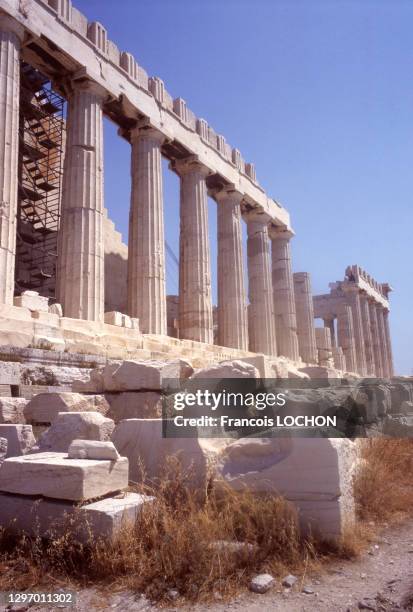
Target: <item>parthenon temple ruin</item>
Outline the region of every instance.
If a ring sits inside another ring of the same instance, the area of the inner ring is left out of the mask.
[[[0,221],[0,343],[120,357],[141,350],[184,354],[190,346],[195,353],[234,357],[260,353],[273,358],[281,356],[297,364],[317,364],[368,376],[391,376],[393,372],[388,318],[390,285],[377,283],[355,265],[347,270],[345,280],[332,285],[330,294],[312,297],[309,274],[292,272],[290,241],[294,234],[288,213],[279,203],[267,196],[257,181],[254,167],[202,118],[195,117],[182,98],[172,99],[161,79],[149,76],[130,53],[118,49],[101,23],[91,23],[67,0],[32,0],[24,6],[16,0],[1,0],[0,104],[1,198]],[[131,147],[131,188],[128,247],[107,216],[103,200],[103,116],[113,120]],[[180,178],[179,296],[166,296],[164,216],[162,157]],[[215,318],[212,302],[208,196],[217,203],[218,298]],[[314,317],[324,319],[324,329],[314,327]],[[243,244],[242,223],[247,223],[247,245]],[[117,253],[117,266],[111,264],[110,249]]]
[[[147,497],[126,491],[129,481],[138,482],[138,466],[143,463],[150,479],[158,478],[168,456],[179,453],[189,465],[193,461],[198,485],[205,492],[211,481],[284,495],[299,508],[301,525],[320,528],[325,537],[341,536],[347,518],[355,515],[351,478],[357,462],[356,434],[331,435],[279,438],[266,428],[255,437],[242,434],[238,439],[222,427],[223,439],[203,440],[203,435],[175,437],[164,435],[164,423],[172,420],[167,411],[171,381],[250,378],[255,389],[290,379],[294,408],[301,418],[338,398],[347,406],[361,408],[367,420],[382,431],[395,425],[389,416],[413,408],[413,387],[394,377],[389,315],[390,284],[376,281],[357,264],[346,267],[343,280],[331,283],[329,293],[314,296],[309,272],[293,272],[291,245],[294,233],[289,213],[259,185],[254,167],[202,118],[196,117],[182,97],[172,98],[161,78],[149,76],[131,53],[118,49],[101,23],[91,22],[68,0],[0,0],[0,529],[11,522],[30,533],[33,527],[30,513],[37,504],[42,534],[48,533],[51,521],[80,507],[101,534],[111,538],[126,514],[134,519]],[[109,216],[110,205],[104,203],[104,119],[109,119],[129,146],[131,177],[128,239],[124,240]],[[170,248],[164,237],[169,213],[163,186],[165,172],[176,173],[180,190],[179,215],[179,290],[168,296],[166,261]],[[210,236],[209,212],[212,199],[217,215],[217,236]],[[210,259],[216,243],[217,267]],[[213,304],[213,287],[217,287],[217,304]]]

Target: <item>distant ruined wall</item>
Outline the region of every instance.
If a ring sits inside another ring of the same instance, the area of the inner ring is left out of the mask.
[[[127,305],[127,270],[128,248],[126,244],[122,241],[122,234],[116,230],[115,225],[108,216],[107,208],[104,212],[104,250],[105,254],[104,261],[105,289],[105,312],[116,311],[125,313]]]

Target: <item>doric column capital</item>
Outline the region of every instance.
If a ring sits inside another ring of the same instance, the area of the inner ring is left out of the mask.
[[[205,178],[211,174],[212,174],[212,171],[200,162],[198,156],[192,155],[181,159],[173,160],[170,165],[171,169],[177,172],[177,174],[182,175],[187,174],[193,172],[200,174]]]
[[[289,242],[293,238],[295,234],[291,229],[284,227],[276,226],[270,223],[269,230],[269,236],[272,241],[284,241]]]
[[[0,12],[0,31],[12,32],[23,42],[25,30],[22,24],[15,20],[12,16],[2,12]]]
[[[142,124],[144,125],[138,123],[135,127],[130,130],[130,136],[131,142],[137,141],[138,139],[143,138],[157,142],[161,146],[164,142],[168,140],[167,136],[157,129],[153,127],[148,124]]]
[[[254,208],[243,213],[243,218],[245,222],[246,222],[248,226],[253,226],[254,224],[266,226],[268,230],[268,225],[271,220],[270,216],[266,213],[259,209]]]
[[[231,204],[236,203],[240,206],[244,198],[244,195],[235,189],[234,185],[228,185],[220,189],[219,188],[210,190],[209,194],[220,204],[224,204],[230,202]]]

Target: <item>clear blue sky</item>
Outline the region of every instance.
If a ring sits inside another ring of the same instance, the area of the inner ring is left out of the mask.
[[[99,20],[107,27],[110,38],[123,50],[131,51],[150,75],[160,76],[173,97],[182,96],[197,116],[203,117],[234,146],[240,149],[245,159],[256,164],[257,178],[266,190],[289,210],[296,236],[293,242],[293,270],[311,272],[314,293],[327,291],[329,282],[343,278],[346,265],[357,262],[380,282],[388,281],[393,286],[391,322],[397,373],[412,373],[413,364],[412,286],[413,168],[413,1],[385,1],[295,0],[74,0],[74,4],[92,20]],[[117,137],[114,125],[106,125],[105,156],[106,204],[114,221],[126,238],[129,201],[129,145]],[[165,167],[165,198],[168,241],[177,253],[178,235],[178,181]],[[168,292],[176,292],[176,270],[168,264]],[[215,242],[215,209],[211,202],[211,240]],[[215,248],[213,244],[213,266],[215,270]]]

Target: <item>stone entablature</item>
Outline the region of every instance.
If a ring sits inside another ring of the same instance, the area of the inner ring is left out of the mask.
[[[254,164],[244,162],[239,151],[230,147],[223,136],[215,133],[205,120],[195,117],[182,98],[173,99],[167,91],[163,81],[157,77],[150,77],[129,53],[123,52],[108,38],[106,29],[98,22],[89,23],[86,17],[67,0],[27,0],[22,11],[20,0],[0,0],[0,9],[13,16],[25,29],[30,38],[30,45],[22,50],[22,54],[32,64],[53,80],[69,73],[76,80],[89,79],[102,87],[107,95],[102,110],[123,128],[129,128],[138,119],[147,118],[153,126],[167,137],[169,143],[164,147],[163,154],[171,159],[193,155],[214,174],[218,175],[225,184],[232,185],[242,194],[249,205],[266,213],[278,226],[290,228],[289,214],[279,203],[268,197],[257,182]],[[53,59],[47,62],[47,54]]]

